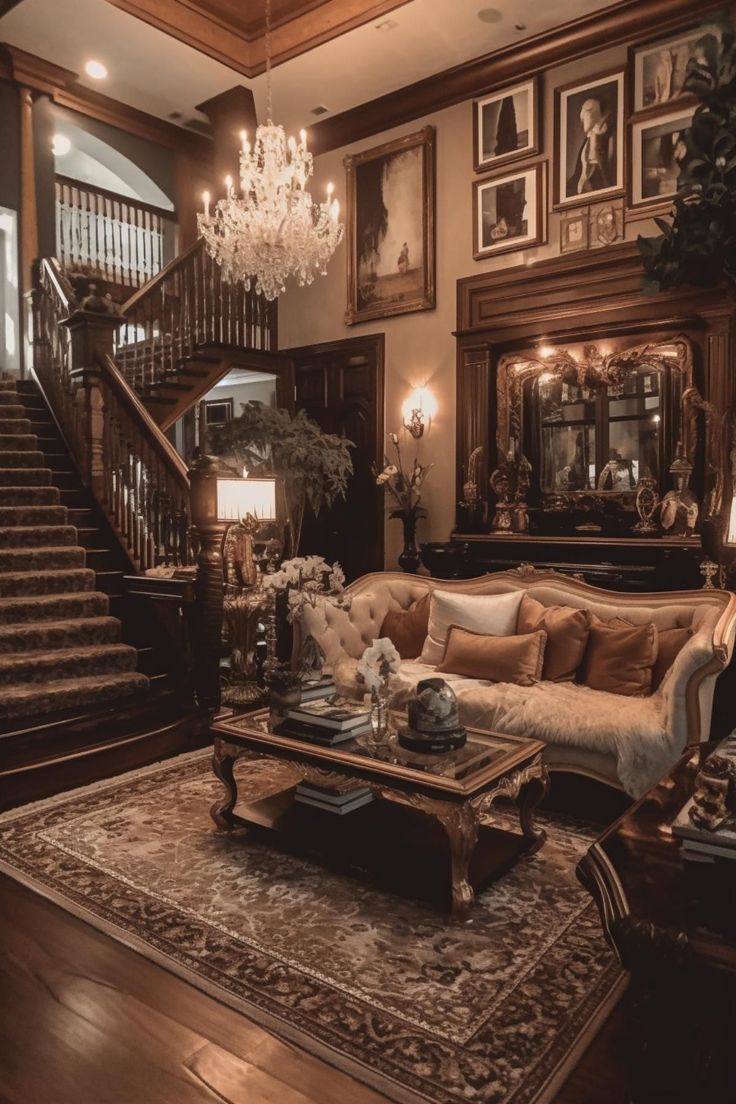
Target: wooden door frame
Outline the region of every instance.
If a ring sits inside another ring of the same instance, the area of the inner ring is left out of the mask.
[[[377,465],[381,467],[385,450],[385,333],[379,332],[290,348],[279,351],[293,360],[294,388],[291,395],[295,395],[297,368],[297,363],[300,359],[329,354],[354,350],[354,355],[369,350],[368,355],[375,364],[376,422],[375,451]],[[377,539],[377,558],[383,570],[385,563],[385,502],[383,496],[376,493],[375,528]]]

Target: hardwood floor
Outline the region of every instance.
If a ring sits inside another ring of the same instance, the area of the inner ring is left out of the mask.
[[[318,1059],[278,1039],[239,1014],[10,879],[0,878],[0,1104],[216,1104],[380,1104],[386,1099]],[[624,1012],[618,1007],[555,1099],[556,1104],[625,1104],[623,1042]]]

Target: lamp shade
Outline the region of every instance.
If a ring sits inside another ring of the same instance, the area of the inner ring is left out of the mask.
[[[237,521],[249,515],[261,521],[276,520],[276,478],[217,478],[217,518],[221,521]]]

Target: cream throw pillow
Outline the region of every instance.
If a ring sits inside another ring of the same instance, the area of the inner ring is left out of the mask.
[[[432,594],[427,636],[420,657],[420,662],[434,666],[440,664],[444,655],[449,631],[454,626],[476,633],[487,635],[506,636],[515,635],[519,609],[524,591],[492,595],[472,595],[434,590]]]

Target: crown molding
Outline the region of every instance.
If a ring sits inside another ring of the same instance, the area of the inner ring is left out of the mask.
[[[212,155],[212,141],[205,137],[195,134],[77,83],[77,73],[62,68],[34,55],[7,44],[0,44],[0,78],[50,96],[55,103],[136,136],[188,155],[209,165]]]
[[[722,0],[702,0],[696,5],[690,0],[622,0],[610,8],[586,15],[561,26],[441,72],[312,125],[308,128],[310,148],[314,154],[321,154],[418,119],[509,83],[616,45],[631,44],[688,22],[697,22],[704,12],[725,8]]]
[[[248,20],[248,11],[243,11],[241,21],[236,22],[208,12],[204,0],[108,0],[114,6],[203,53],[249,78],[255,77],[264,72],[266,67],[264,26],[261,18]],[[273,20],[271,32],[272,65],[278,65],[406,4],[408,0],[303,0],[294,1]]]

